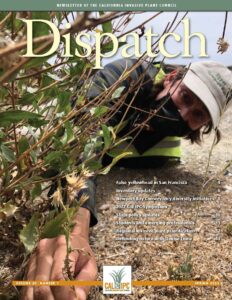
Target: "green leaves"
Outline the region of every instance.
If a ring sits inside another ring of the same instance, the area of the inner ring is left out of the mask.
[[[41,57],[35,57],[30,60],[25,66],[26,71],[28,69],[39,67],[40,67],[49,61],[50,58],[56,55],[56,53],[54,53],[47,56]],[[43,51],[46,52],[48,50],[49,50],[50,47],[48,47],[47,50]]]
[[[97,152],[101,149],[103,143],[101,139],[97,137],[94,137],[93,139],[92,137],[88,143],[87,142],[84,148],[84,159],[87,159],[91,157],[91,155]]]
[[[121,86],[117,88],[112,95],[112,98],[119,98],[124,90],[125,88],[125,86]]]
[[[13,216],[14,214],[18,209],[18,207],[11,203],[13,202],[10,201],[8,202],[7,202],[4,206],[0,208],[0,221],[4,220],[5,218]]]
[[[34,248],[36,244],[39,239],[49,238],[53,238],[63,234],[65,234],[64,226],[67,226],[76,214],[78,210],[78,206],[77,208],[69,208],[64,211],[60,213],[55,217],[47,222],[44,226],[41,232],[39,234],[39,216],[37,213],[33,215],[31,219],[27,225],[22,229],[19,235],[21,241],[24,245],[27,252],[30,253]]]
[[[102,106],[104,105],[96,107],[90,109],[90,111],[91,115],[98,118],[104,115],[109,109],[107,106]]]
[[[41,184],[36,184],[34,188],[32,190],[30,194],[33,201],[36,197],[37,197],[41,195],[42,191],[42,187]]]
[[[6,160],[10,162],[14,162],[16,158],[15,159],[15,155],[13,151],[8,147],[4,144],[1,144],[0,146],[0,150],[2,155]]]
[[[96,160],[91,160],[87,162],[86,165],[86,166],[90,172],[93,172],[102,168],[102,164],[98,161]]]
[[[102,45],[101,49],[101,53],[105,53],[110,52],[114,49],[114,46],[112,41],[111,41],[107,43],[103,45]],[[119,42],[118,44],[118,48],[119,48],[126,44],[126,42]]]
[[[26,92],[28,93],[23,94],[21,99],[19,99],[18,103],[22,105],[26,105],[33,104],[33,102],[37,102],[36,103],[40,101],[43,97],[43,93],[32,93]]]
[[[114,165],[121,159],[132,154],[132,152],[126,152],[124,153],[123,153],[113,158],[113,159],[110,165],[109,165],[99,174],[105,175],[109,172]]]
[[[111,143],[111,136],[110,131],[108,127],[106,125],[102,124],[101,126],[103,131],[104,145],[104,149],[108,149]]]
[[[0,101],[3,101],[8,95],[9,91],[6,91],[8,90],[3,87],[0,87]]]
[[[34,22],[33,27],[33,37],[36,37],[44,35],[48,35],[50,27],[48,25],[43,22]],[[42,12],[32,12],[32,19],[41,20],[50,20],[49,12],[44,12],[40,11]]]
[[[69,72],[72,77],[75,76],[80,75],[83,71],[83,70],[85,67],[86,66],[84,62],[80,60],[78,60],[78,62],[74,65],[71,66],[69,70]],[[77,61],[77,60],[76,56],[75,58],[69,60],[73,60]]]
[[[62,144],[64,145],[68,143],[68,142],[74,138],[74,135],[72,125],[69,121],[68,121],[64,123],[65,131],[63,136],[61,140]]]
[[[107,168],[103,167],[101,162],[103,154],[109,152],[116,142],[116,135],[113,128],[106,124],[110,112],[114,113],[112,106],[109,108],[107,101],[111,101],[103,93],[107,94],[107,84],[102,77],[102,96],[90,102],[86,96],[91,87],[92,77],[96,71],[91,69],[94,65],[95,47],[91,41],[92,51],[90,58],[74,56],[76,51],[85,57],[88,49],[83,46],[77,45],[76,38],[78,33],[75,29],[70,32],[70,50],[68,36],[61,38],[61,44],[55,53],[45,57],[32,58],[24,64],[20,64],[20,55],[26,53],[26,47],[18,51],[18,46],[21,40],[26,40],[26,23],[16,18],[39,20],[33,23],[33,36],[37,41],[33,46],[33,51],[41,47],[41,55],[52,47],[47,43],[50,37],[40,38],[52,33],[51,27],[40,20],[47,20],[56,25],[59,30],[63,28],[68,19],[73,25],[80,18],[80,14],[65,12],[26,12],[0,13],[0,21],[4,20],[2,24],[2,48],[8,45],[12,36],[12,47],[16,46],[14,56],[7,56],[2,58],[7,67],[0,66],[0,72],[4,77],[6,71],[10,73],[12,66],[17,68],[17,79],[15,74],[6,80],[0,88],[0,139],[1,201],[7,204],[11,198],[11,204],[0,211],[0,215],[5,219],[8,216],[14,216],[18,203],[26,202],[32,204],[43,203],[35,208],[39,210],[47,205],[44,192],[56,180],[62,180],[69,174],[80,172],[83,166],[94,173],[101,172],[105,175],[117,161],[129,153],[116,154],[111,164]],[[39,238],[54,237],[64,233],[64,228],[71,227],[71,219],[77,209],[68,209],[45,224],[44,229],[39,228],[39,215],[34,214],[27,226],[20,232],[20,238],[27,252],[32,251]],[[91,32],[114,33],[113,22],[109,21],[91,28]],[[111,51],[113,47],[112,40],[103,38],[102,53]],[[117,86],[112,96],[116,98],[120,97],[124,87]],[[27,205],[27,213],[31,214],[31,205]],[[64,52],[72,54],[64,57]],[[87,27],[83,32],[89,32]],[[67,192],[73,195],[67,187]],[[119,46],[124,44],[119,41]]]
[[[190,280],[192,276],[193,265],[191,262],[191,257],[190,255],[186,261],[182,263],[177,266],[175,266],[169,265],[168,270],[168,272],[170,280]]]
[[[230,224],[227,224],[226,229],[226,231],[227,235],[232,236],[232,223],[228,223]]]
[[[40,120],[41,117],[42,116],[35,113],[27,111],[19,110],[9,110],[11,111],[0,112],[0,126],[5,127],[10,125],[13,123],[17,123],[21,121],[26,121],[24,120],[31,121]]]
[[[104,33],[112,33],[113,28],[112,25],[111,21],[109,21],[102,24],[102,29]],[[104,15],[104,12],[101,11],[99,12],[100,16]]]
[[[66,152],[59,150],[61,151],[53,151],[48,154],[44,159],[46,164],[54,168],[55,169],[60,171],[65,170],[68,168],[69,164],[69,159],[67,153],[64,153]]]
[[[22,229],[19,235],[19,237],[25,248],[28,253],[31,253],[35,246],[38,240],[39,234],[38,229],[39,223],[38,218],[38,214],[34,214],[31,219],[29,223]]]
[[[47,222],[43,228],[40,236],[42,239],[45,238],[53,238],[57,236],[65,233],[64,227],[74,217],[77,212],[78,208],[69,208],[62,212],[53,219]]]
[[[60,92],[58,96],[58,112],[65,112],[67,114],[71,109],[71,105],[70,101],[71,97],[71,92],[67,91],[62,91],[64,92]]]
[[[26,137],[22,137],[19,141],[18,146],[19,151],[19,155],[20,155],[27,150],[30,146],[27,138]]]

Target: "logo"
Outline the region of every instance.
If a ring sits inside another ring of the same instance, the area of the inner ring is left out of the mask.
[[[131,266],[103,266],[103,294],[131,294]]]

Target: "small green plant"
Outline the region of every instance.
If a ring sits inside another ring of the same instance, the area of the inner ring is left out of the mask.
[[[192,268],[193,268],[192,264],[189,259],[188,261],[180,264],[176,266],[172,265],[169,265],[168,270],[169,279],[172,280],[187,280],[191,279],[192,275],[191,276]]]
[[[231,223],[227,225],[226,230],[227,235],[232,236],[232,223]]]

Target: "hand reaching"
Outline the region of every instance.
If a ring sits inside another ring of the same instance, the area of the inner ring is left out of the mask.
[[[65,278],[63,273],[65,258],[66,260],[66,243],[65,236],[62,235],[51,239],[43,239],[39,242],[36,250],[30,260],[27,275],[27,280],[64,280]],[[75,280],[95,280],[97,275],[97,267],[94,255],[89,245],[88,236],[88,225],[86,228],[86,219],[81,216],[78,220],[78,222],[70,236],[70,244],[72,249],[76,249],[69,254],[69,266]],[[77,287],[73,290],[72,288],[64,286],[42,286],[34,287],[30,286],[22,289],[21,300],[72,300],[76,299],[81,300],[86,300],[90,287]],[[84,214],[88,212],[86,209],[82,208]]]

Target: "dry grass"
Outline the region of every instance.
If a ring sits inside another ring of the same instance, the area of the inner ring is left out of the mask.
[[[98,195],[97,199],[99,207],[99,223],[93,230],[91,240],[92,246],[95,251],[98,263],[99,279],[102,279],[102,265],[132,265],[133,279],[138,280],[165,280],[169,278],[168,269],[171,265],[175,269],[184,261],[188,247],[188,242],[182,241],[148,242],[128,242],[124,243],[115,241],[114,222],[116,218],[115,200],[116,190],[119,186],[115,184],[117,180],[151,180],[155,176],[161,180],[188,180],[188,185],[159,186],[156,192],[163,196],[175,196],[198,195],[204,179],[204,172],[212,139],[210,136],[202,147],[191,145],[187,142],[183,141],[183,163],[179,165],[161,169],[135,170],[114,169],[107,177],[107,185],[104,176],[98,178]],[[232,171],[231,169],[220,176],[220,183],[215,178],[209,188],[207,196],[217,197],[220,201],[209,201],[201,202],[196,227],[197,231],[194,235],[191,251],[192,261],[191,259],[192,270],[190,274],[191,279],[202,280],[213,280],[218,279],[222,281],[222,287],[166,287],[149,287],[133,288],[133,295],[106,296],[97,288],[93,288],[89,299],[115,299],[126,300],[130,299],[155,300],[177,299],[182,300],[192,299],[207,300],[230,300],[232,292],[232,266],[231,237],[227,232],[227,226],[232,220],[231,198],[232,194]],[[232,132],[231,111],[226,114],[221,126],[223,135],[222,141],[215,147],[209,169],[208,178],[224,167],[227,160],[231,160],[232,154],[232,142],[229,138]],[[170,209],[162,211],[162,220],[193,219],[196,212],[196,207],[195,203],[166,203]],[[215,212],[221,212],[221,241],[215,241],[217,227],[214,222]],[[150,186],[143,185],[137,186],[135,185],[131,188],[150,188]]]

